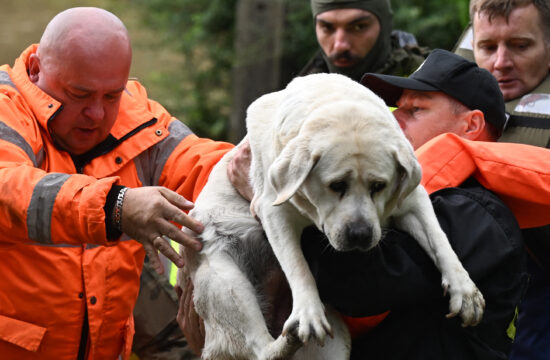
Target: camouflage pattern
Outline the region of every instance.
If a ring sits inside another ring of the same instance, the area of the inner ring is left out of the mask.
[[[132,351],[141,360],[196,360],[200,359],[190,349],[176,320],[176,316],[178,309],[178,298],[174,288],[165,276],[158,274],[146,260],[142,271],[140,291],[134,310],[135,333]]]
[[[413,42],[409,44],[400,44],[399,37],[402,33],[394,31],[391,38],[391,51],[386,61],[379,67],[375,69],[369,69],[365,72],[371,72],[375,73],[399,76],[407,76],[416,70],[429,54],[428,48],[419,46]],[[322,51],[320,49],[317,54],[312,58],[300,72],[299,76],[317,73],[330,73],[329,68],[323,57]]]

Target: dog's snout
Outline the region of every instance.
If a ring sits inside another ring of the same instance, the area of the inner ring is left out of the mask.
[[[372,240],[373,231],[372,226],[364,221],[355,221],[347,224],[345,229],[346,239],[350,247],[355,248],[364,249],[368,248]]]

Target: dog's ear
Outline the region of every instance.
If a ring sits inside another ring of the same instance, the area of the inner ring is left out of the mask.
[[[291,198],[302,184],[318,161],[321,156],[313,154],[309,148],[309,141],[299,136],[288,143],[270,167],[268,175],[271,183],[277,193],[277,197],[273,203],[274,206],[282,204]]]
[[[389,214],[395,206],[399,206],[400,202],[416,188],[420,182],[421,178],[421,168],[414,154],[414,152],[410,146],[401,146],[392,153],[396,164],[396,175],[394,183],[391,189],[391,196],[386,204],[386,213]]]

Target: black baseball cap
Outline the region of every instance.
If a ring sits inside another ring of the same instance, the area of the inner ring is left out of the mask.
[[[395,107],[404,89],[423,91],[437,91],[442,92],[459,101],[471,110],[477,109],[483,112],[486,120],[500,130],[504,129],[507,120],[503,96],[496,80],[491,73],[484,69],[478,67],[476,63],[467,60],[460,56],[448,51],[440,49],[434,49],[416,71],[407,78],[397,76],[368,73],[362,77],[361,83],[370,89],[384,100],[388,106]]]

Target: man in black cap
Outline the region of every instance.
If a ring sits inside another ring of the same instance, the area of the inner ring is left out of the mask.
[[[504,101],[497,82],[489,72],[475,64],[445,50],[435,49],[421,66],[409,78],[369,73],[362,78],[361,83],[383,98],[388,106],[395,107],[394,115],[415,149],[437,135],[447,132],[451,132],[470,140],[496,141],[501,135],[507,120],[504,109]]]
[[[473,360],[507,359],[515,330],[515,314],[526,286],[525,259],[519,226],[513,214],[500,199],[480,185],[473,176],[454,187],[440,184],[430,196],[439,221],[455,251],[486,300],[486,306],[482,322],[474,327],[462,327],[459,319],[446,317],[449,299],[441,294],[439,274],[431,260],[409,235],[389,229],[379,247],[368,252],[354,251],[346,253],[327,251],[328,243],[320,232],[312,228],[307,229],[303,236],[304,253],[316,278],[322,300],[330,304],[343,314],[353,334],[352,359]],[[454,54],[443,50],[434,50],[418,70],[408,78],[374,74],[366,74],[360,81],[383,98],[389,106],[398,106],[394,113],[397,120],[414,147],[422,149],[425,142],[444,133],[453,133],[464,139],[495,141],[505,126],[504,102],[497,83],[490,73]],[[427,146],[438,154],[431,157],[436,159],[447,150],[435,147],[432,140]],[[466,163],[457,159],[454,167],[462,167]],[[428,170],[426,164],[421,161],[423,171]],[[454,160],[450,158],[451,169]]]
[[[311,0],[312,13],[315,21],[315,28],[320,50],[301,71],[299,75],[304,75],[316,73],[339,73],[358,81],[365,72],[372,72],[402,76],[409,75],[423,61],[428,52],[426,48],[419,47],[413,35],[400,31],[392,31],[392,12],[389,0]]]
[[[408,234],[388,229],[384,239],[378,247],[368,252],[355,251],[343,253],[331,251],[327,241],[321,233],[312,227],[305,230],[303,236],[303,249],[318,283],[321,298],[341,312],[353,335],[352,359],[473,360],[506,359],[513,339],[515,312],[526,286],[525,257],[519,228],[513,214],[495,195],[484,188],[473,178],[469,178],[457,187],[442,188],[432,193],[431,197],[438,220],[460,259],[487,301],[484,316],[479,326],[463,328],[459,318],[446,316],[448,309],[448,298],[442,295],[439,272],[429,257]],[[476,140],[496,138],[505,125],[504,105],[497,83],[487,71],[481,70],[474,64],[446,51],[435,50],[409,79],[369,74],[363,78],[363,83],[369,86],[391,106],[400,105],[396,114],[405,133],[420,146],[422,141],[414,127],[424,128],[434,136],[452,131],[460,137]],[[233,177],[248,174],[245,160],[233,170]],[[197,318],[192,307],[183,307],[181,317]],[[239,181],[232,180],[242,194],[251,192],[237,185]],[[195,333],[200,333],[197,326],[187,330]],[[366,326],[374,329],[366,333]]]

